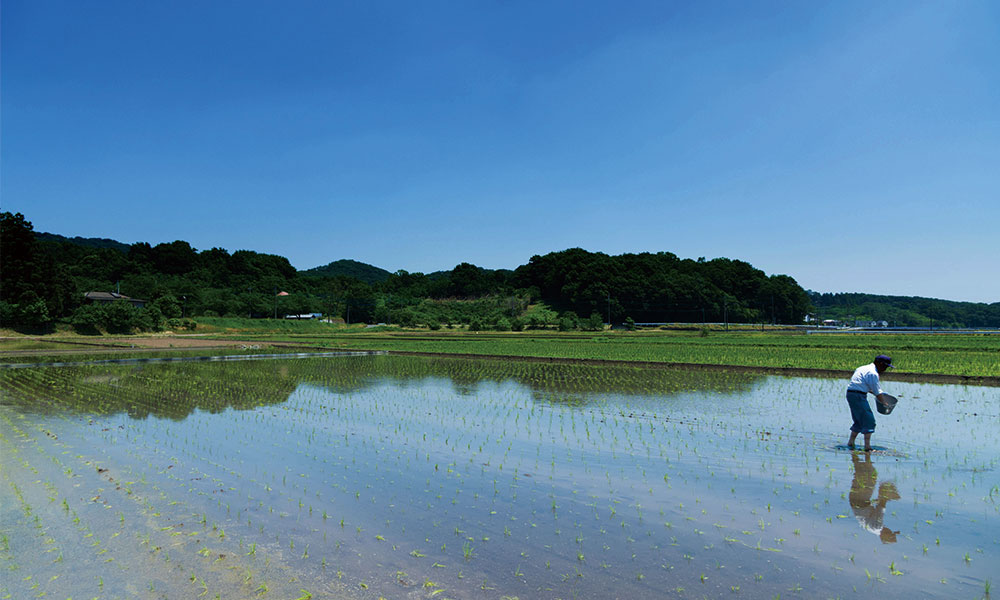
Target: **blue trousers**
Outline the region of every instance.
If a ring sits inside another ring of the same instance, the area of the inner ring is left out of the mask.
[[[867,394],[863,392],[847,391],[847,399],[853,421],[851,428],[851,432],[866,434],[874,432],[876,424],[873,412],[867,398]]]

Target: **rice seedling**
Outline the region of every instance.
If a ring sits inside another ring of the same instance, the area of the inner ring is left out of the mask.
[[[877,585],[886,597],[905,597],[932,578],[929,562],[947,554],[961,558],[971,580],[983,577],[998,556],[992,547],[974,548],[978,529],[996,523],[995,483],[982,476],[998,466],[997,448],[986,422],[961,425],[965,438],[941,453],[924,450],[942,424],[919,413],[900,420],[879,419],[880,433],[893,450],[874,453],[869,500],[851,491],[857,471],[849,455],[835,450],[837,436],[816,434],[842,422],[839,381],[514,362],[368,357],[348,365],[331,359],[195,365],[0,371],[0,442],[2,490],[18,508],[19,522],[0,541],[0,561],[13,562],[14,540],[69,565],[98,564],[84,557],[108,556],[136,573],[151,570],[157,592],[181,596],[171,569],[207,584],[198,592],[230,589],[222,572],[237,574],[242,596],[296,597],[329,579],[388,598],[401,582],[379,571],[377,563],[439,581],[427,591],[478,597],[490,587],[512,596],[527,584],[539,594],[650,597],[648,589],[674,589],[678,576],[733,594],[752,582],[762,598],[794,590],[817,597],[834,596],[844,583]],[[901,394],[932,399],[935,414],[946,404],[985,415],[995,396],[973,387],[908,384]],[[88,590],[39,567],[37,577],[11,591],[17,597],[48,588],[48,595],[122,594],[126,571],[95,570],[110,591]],[[868,530],[863,516],[877,512],[890,531],[917,522],[908,538],[924,551],[908,558]],[[833,557],[833,568],[796,582],[794,560],[808,550]],[[846,555],[853,550],[885,559],[892,584]],[[447,545],[457,539],[465,562],[475,558],[476,578],[449,567]],[[795,423],[774,423],[776,402],[797,415]],[[294,576],[296,582],[266,578],[276,567]],[[983,593],[964,582],[951,584],[967,596]],[[878,485],[895,481],[902,503]],[[323,577],[329,558],[338,578]]]

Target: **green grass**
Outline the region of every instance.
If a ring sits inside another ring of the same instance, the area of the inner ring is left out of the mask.
[[[1000,336],[980,334],[841,334],[831,333],[807,335],[800,331],[777,330],[757,331],[745,329],[727,332],[714,329],[704,336],[698,331],[579,332],[531,331],[520,332],[470,332],[462,330],[405,331],[394,328],[369,328],[309,321],[233,318],[199,318],[196,333],[216,338],[245,340],[250,343],[291,342],[321,348],[552,358],[723,365],[765,368],[814,369],[848,371],[871,361],[877,353],[892,355],[898,373],[1000,378]],[[68,349],[73,345],[26,339],[0,341],[0,352],[21,349]],[[10,360],[35,362],[49,360],[40,355],[33,357],[6,357]],[[99,343],[101,336],[86,339],[88,343]]]
[[[5,352],[47,350],[64,350],[74,347],[68,344],[63,344],[31,338],[15,338],[0,340],[0,352]]]
[[[285,333],[289,334],[294,333],[300,334],[307,333],[324,333],[348,330],[345,325],[328,323],[317,320],[273,319],[253,319],[237,317],[197,317],[196,321],[198,326],[194,333],[222,333],[245,332],[274,334]],[[360,326],[352,326],[351,329],[364,327]]]
[[[451,332],[441,333],[395,332],[373,333],[337,333],[332,331],[327,336],[299,335],[266,339],[299,342],[321,347],[497,356],[510,356],[728,365],[769,368],[827,369],[849,371],[872,360],[876,354],[884,353],[893,356],[896,372],[984,377],[1000,377],[1000,337],[984,335],[855,334],[851,335],[813,335],[778,333],[713,333],[707,337],[686,333],[581,333],[527,332],[519,334]]]

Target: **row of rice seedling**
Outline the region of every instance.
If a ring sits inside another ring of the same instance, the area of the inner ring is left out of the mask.
[[[960,594],[982,584],[997,550],[978,533],[995,525],[997,505],[986,474],[997,465],[995,389],[909,384],[899,394],[913,407],[909,420],[880,421],[880,433],[893,447],[864,462],[836,450],[846,418],[841,381],[527,363],[377,357],[224,364],[158,365],[144,368],[34,369],[0,373],[6,438],[24,431],[32,446],[64,448],[78,463],[109,469],[73,488],[108,493],[107,472],[128,483],[108,500],[127,517],[122,525],[138,532],[132,543],[160,548],[129,564],[183,564],[152,582],[155,589],[183,590],[185,569],[222,596],[317,594],[323,585],[337,585],[338,596],[383,597],[615,596],[662,597],[665,590],[680,597],[771,597],[797,591],[812,596],[837,595],[847,586],[896,598],[914,594],[933,583]],[[894,545],[866,532],[863,516],[880,511],[882,522],[899,537]],[[942,431],[963,436],[942,455],[922,445]],[[890,481],[896,493],[865,497],[856,490]],[[240,581],[223,580],[206,562],[232,577],[239,570]],[[29,476],[20,473],[9,478],[20,490]],[[936,417],[944,412],[957,421],[947,427]],[[961,578],[939,573],[963,569]]]
[[[1000,378],[1000,343],[995,335],[902,335],[878,334],[826,335],[753,334],[739,333],[707,336],[596,334],[588,338],[526,334],[484,337],[471,333],[461,336],[424,334],[419,336],[397,335],[364,336],[354,335],[332,335],[320,337],[299,337],[294,340],[317,346],[377,350],[511,356],[734,365],[767,368],[782,368],[852,370],[880,353],[892,354],[900,372]]]

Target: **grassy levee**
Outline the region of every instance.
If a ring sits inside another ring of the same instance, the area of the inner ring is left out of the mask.
[[[293,342],[322,348],[537,358],[553,358],[654,363],[681,363],[783,369],[849,371],[872,360],[877,353],[892,355],[898,374],[918,374],[1000,379],[1000,337],[988,335],[936,335],[892,334],[813,335],[778,333],[713,333],[706,337],[685,333],[562,333],[550,332],[496,333],[454,332],[398,332],[332,333],[324,335],[253,336],[261,340]]]

